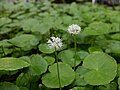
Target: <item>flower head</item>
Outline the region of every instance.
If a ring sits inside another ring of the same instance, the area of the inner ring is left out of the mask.
[[[47,42],[49,47],[52,48],[54,48],[58,50],[59,49],[63,46],[62,40],[60,38],[56,37],[52,37],[47,41],[49,42]]]
[[[74,34],[79,34],[81,30],[81,27],[76,24],[73,24],[68,27],[68,32],[71,34],[76,35]]]

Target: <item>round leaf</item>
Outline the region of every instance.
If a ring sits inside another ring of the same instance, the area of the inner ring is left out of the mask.
[[[76,70],[76,74],[75,85],[82,86],[88,85],[87,84],[86,80],[85,82],[83,75],[84,76],[89,70],[81,66],[79,66]]]
[[[26,67],[30,66],[29,65],[29,64],[21,59],[15,58],[9,57],[11,58],[1,58],[0,61],[0,70],[7,70],[11,71],[19,69]]]
[[[80,58],[82,60],[88,55],[90,54],[86,51],[82,51],[84,50],[77,52],[77,54]]]
[[[90,24],[88,28],[87,26],[83,32],[83,34],[90,35],[100,35],[110,33],[110,25],[106,23],[100,22],[94,22]]]
[[[69,65],[59,62],[58,66],[59,65],[60,79],[61,83],[61,87],[67,86],[68,85],[72,83],[75,78],[75,73]],[[59,88],[59,81],[57,72],[57,64],[56,63],[51,66],[49,68],[50,73],[45,74],[42,78],[42,82],[46,87],[53,88]]]
[[[41,44],[38,46],[40,51],[44,53],[49,53],[47,54],[52,53],[56,50],[54,48],[50,48],[47,44]]]
[[[74,66],[75,54],[75,52],[71,50],[63,50],[65,51],[61,51],[58,55],[59,59],[61,59],[64,63],[69,64],[72,68]],[[76,55],[77,59],[76,57],[76,66],[80,63],[80,59],[78,55]]]
[[[115,78],[117,69],[117,64],[115,60],[110,56],[104,53],[100,52],[95,52],[91,54],[86,57],[83,62],[83,67],[87,69],[89,69],[88,74],[87,72],[84,76],[84,79],[88,84],[93,85],[102,85],[110,83],[110,81],[111,81]]]
[[[20,86],[24,86],[25,87],[29,86],[30,82],[30,78],[31,79],[29,74],[27,73],[22,73],[17,77],[16,81],[16,85],[20,87]]]
[[[31,19],[23,20],[21,23],[21,27],[22,27],[24,31],[28,31],[28,32],[32,30],[36,30],[35,31],[40,29],[39,27],[38,29],[39,23],[40,22],[36,19],[35,19],[29,18]]]
[[[120,41],[111,41],[107,47],[106,52],[107,53],[111,53],[120,54]]]
[[[49,56],[45,56],[44,58],[47,62],[50,66],[51,65],[55,62],[55,58]]]
[[[21,49],[26,51],[29,50],[30,50],[39,43],[39,40],[33,35],[27,34],[23,34],[19,36],[17,36],[15,37],[10,40],[11,43],[16,46],[21,48]]]
[[[30,69],[30,73],[33,75],[40,75],[45,72],[46,72],[47,68],[47,66],[48,66],[46,61],[39,55],[33,55],[30,60],[30,65],[31,63]]]
[[[96,51],[101,51],[102,53],[102,49],[98,47],[94,46],[93,47],[89,47],[89,49],[88,49],[90,53],[92,53]]]

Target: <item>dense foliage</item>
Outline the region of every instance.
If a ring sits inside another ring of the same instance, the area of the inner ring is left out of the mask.
[[[0,90],[49,90],[59,88],[57,73],[57,66],[55,54],[54,55],[55,50],[49,47],[46,42],[52,36],[56,36],[61,38],[63,43],[63,47],[57,51],[59,63],[60,74],[61,84],[62,90],[115,90],[120,89],[120,57],[120,7],[114,7],[117,9],[113,11],[111,7],[100,6],[98,5],[92,5],[86,2],[84,5],[75,3],[69,4],[52,4],[49,2],[44,3],[21,3],[15,4],[9,3],[0,3]],[[80,33],[76,35],[77,51],[74,50],[74,38],[67,31],[69,24],[78,24],[82,29]],[[74,67],[74,62],[76,60],[75,70]]]

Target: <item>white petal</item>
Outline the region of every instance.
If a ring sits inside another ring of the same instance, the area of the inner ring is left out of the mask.
[[[68,27],[68,32],[71,34],[79,34],[81,30],[81,27],[76,24],[73,24]]]
[[[56,37],[51,37],[51,40],[47,40],[49,41],[47,42],[49,47],[51,48],[55,48],[58,49],[62,47],[62,40],[58,37],[54,38]]]

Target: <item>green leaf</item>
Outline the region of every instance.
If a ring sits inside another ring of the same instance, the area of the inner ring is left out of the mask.
[[[101,36],[96,37],[95,44],[96,46],[102,48],[102,49],[106,49],[109,44],[108,40],[106,38],[104,35],[99,35]]]
[[[40,44],[38,47],[40,51],[47,54],[48,53],[49,54],[54,52],[56,50],[54,48],[50,48],[47,44]]]
[[[41,34],[45,34],[49,31],[50,27],[51,26],[49,26],[45,23],[41,23],[39,26],[39,31]]]
[[[72,20],[72,17],[71,17],[67,15],[66,16],[62,16],[63,23],[66,25],[67,25],[71,24]]]
[[[110,83],[110,81],[112,81],[115,77],[117,73],[116,74],[117,70],[117,64],[115,60],[110,56],[104,53],[100,52],[95,52],[91,54],[86,57],[83,62],[83,67],[90,70],[89,71],[89,72],[84,75],[84,79],[88,84],[93,85],[102,85]]]
[[[71,50],[63,50],[65,51],[61,51],[58,55],[59,59],[61,59],[64,63],[69,64],[72,68],[74,66],[74,62],[75,58],[74,59],[75,53],[75,52]],[[79,63],[80,65],[80,60],[81,60],[78,56],[79,55],[75,55],[77,56],[76,60],[76,67]]]
[[[19,87],[18,87],[12,83],[7,82],[4,82],[0,83],[0,90],[20,90]]]
[[[120,32],[120,28],[119,30],[120,26],[120,24],[118,23],[112,23],[111,26],[111,30],[109,31],[115,33],[116,32]]]
[[[75,55],[74,51],[70,50],[63,50],[65,51],[61,51],[58,55],[59,59],[61,59],[64,63],[68,64],[73,67],[74,65],[74,59],[75,61],[74,57],[74,53]]]
[[[4,56],[12,53],[13,49],[12,49],[1,47],[0,50],[0,54],[2,54]]]
[[[38,82],[34,82],[29,84],[31,85],[30,88],[32,90],[39,90],[39,87]],[[37,81],[38,81],[38,80],[37,79]]]
[[[22,27],[24,31],[28,32],[32,31],[33,32],[38,32],[42,34],[44,34],[49,31],[50,28],[51,27],[47,25],[49,24],[45,24],[47,23],[43,21],[41,24],[36,18],[32,19],[34,18],[29,18],[31,19],[23,20],[21,23],[21,27]],[[44,23],[43,24],[43,22],[44,22]]]
[[[73,88],[69,90],[85,90],[85,87],[75,87]]]
[[[19,9],[15,7],[19,5],[12,4],[14,3],[8,3],[8,2],[4,4],[4,9],[8,11],[6,12],[9,12],[9,14],[13,12],[11,11],[15,11]]]
[[[81,66],[79,66],[76,70],[76,76],[75,81],[75,85],[79,86],[83,86],[87,85],[87,82],[85,81],[83,76],[89,71],[89,70]]]
[[[88,54],[89,56],[89,53],[85,51],[81,50],[77,52],[77,54],[80,58],[82,61]]]
[[[6,17],[2,17],[1,19],[0,17],[0,27],[5,24],[12,22],[12,20]]]
[[[10,32],[11,31],[13,30],[11,28],[3,27],[0,29],[0,34],[6,34]]]
[[[9,40],[9,42],[18,47],[25,51],[30,50],[34,47],[39,43],[39,41],[34,35],[28,34],[23,34],[19,36],[17,36]]]
[[[61,87],[67,86],[68,85],[72,83],[75,78],[75,73],[73,69],[72,71],[72,69],[69,65],[59,62],[59,69],[60,75]],[[49,67],[49,71],[50,73],[45,74],[42,78],[42,82],[46,87],[53,88],[59,88],[59,83],[57,71],[57,64],[56,63],[54,64],[53,65]]]
[[[92,46],[94,47],[89,47],[89,49],[88,49],[90,53],[92,53],[96,51],[101,51],[102,53],[102,49],[96,46]]]
[[[111,35],[111,38],[115,40],[120,40],[120,33],[116,33],[116,34]]]
[[[44,59],[45,58],[41,58],[43,57],[39,55],[32,55],[30,61],[30,68],[29,72],[33,75],[40,75],[46,72],[48,64],[47,63]]]
[[[86,27],[82,33],[88,35],[100,35],[110,33],[110,29],[111,29],[109,24],[101,22],[95,22],[91,23],[88,27]]]
[[[94,89],[90,86],[85,86],[87,87],[75,87],[69,90],[92,90]]]
[[[11,71],[6,71],[0,70],[0,75],[15,75],[18,71],[19,70]]]
[[[49,32],[49,30],[55,26],[55,18],[52,17],[48,15],[49,16],[44,16],[46,17],[42,18],[42,22],[41,20],[39,27],[40,26],[39,32],[42,34],[47,34],[45,33]]]
[[[18,86],[27,87],[30,85],[30,79],[31,79],[29,74],[27,73],[22,73],[17,77],[16,82],[17,87]]]
[[[24,30],[28,32],[31,31],[36,31],[40,29],[39,26],[39,21],[36,19],[35,19],[29,18],[31,19],[24,20],[21,22],[21,26],[23,29]]]
[[[49,56],[45,56],[44,59],[47,61],[48,65],[52,65],[55,61],[55,58]]]
[[[15,13],[14,13],[9,17],[13,18],[17,18],[17,16],[18,16],[25,13],[25,11],[20,11]]]
[[[111,83],[103,86],[99,86],[98,89],[101,90],[117,90],[117,83],[113,82],[111,82]]]
[[[0,61],[0,70],[6,70],[11,71],[21,69],[25,67],[28,67],[29,65],[29,64],[21,59],[17,58],[7,57],[5,58],[1,58]]]
[[[110,41],[108,45],[107,44],[106,53],[111,53],[120,54],[120,41]]]
[[[120,78],[120,64],[117,64],[117,76],[119,76]]]
[[[0,47],[2,46],[5,47],[9,47],[13,45],[9,43],[8,44],[8,40],[4,40],[0,41]]]
[[[119,14],[120,14],[118,11],[111,11],[108,16],[109,17],[111,22],[113,22],[120,23],[120,19],[119,16],[120,18]],[[113,13],[112,15],[110,14]]]
[[[93,17],[92,12],[86,11],[88,12],[83,13],[82,15],[84,22],[88,23],[87,24],[92,22],[93,21]],[[84,7],[84,9],[88,9],[88,7]],[[87,13],[87,14],[86,15],[86,13]]]
[[[24,87],[20,87],[19,86],[20,90],[30,90],[28,88]]]

